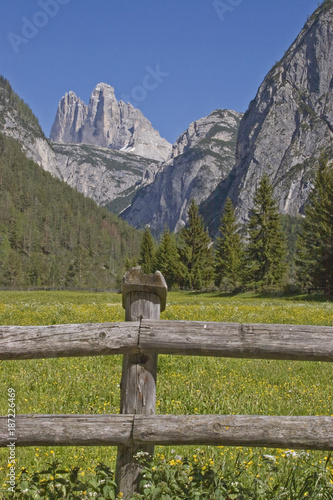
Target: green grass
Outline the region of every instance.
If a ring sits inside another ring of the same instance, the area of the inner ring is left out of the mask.
[[[333,374],[331,364],[325,363],[234,359],[176,356],[159,356],[157,392],[157,412],[173,414],[215,414],[312,415],[333,415],[333,400],[332,396]],[[19,414],[34,413],[119,413],[119,386],[121,375],[121,356],[101,356],[97,357],[0,362],[0,406],[3,414],[7,414],[7,391],[11,386],[16,392],[16,409]],[[177,319],[236,322],[333,325],[333,304],[324,300],[316,300],[312,297],[271,298],[245,294],[234,296],[221,296],[217,293],[197,294],[189,292],[169,292],[166,311],[162,314],[161,319]],[[205,447],[157,447],[155,467],[161,481],[162,470],[182,474],[187,467],[186,456],[192,466],[200,465],[201,471],[236,471],[241,464],[244,484],[250,485],[254,481],[263,481],[272,488],[277,485],[286,485],[296,463],[301,477],[305,470],[316,473],[331,475],[333,468],[327,454],[319,452],[287,453],[281,450]],[[120,294],[71,292],[0,292],[0,324],[17,325],[124,321]],[[17,471],[27,467],[30,474],[44,468],[51,459],[59,460],[62,468],[80,467],[79,475],[83,479],[91,474],[99,461],[114,469],[116,449],[111,447],[53,447],[33,448],[17,448]],[[5,479],[8,450],[0,449],[0,488]],[[301,498],[296,496],[272,496],[271,498]]]

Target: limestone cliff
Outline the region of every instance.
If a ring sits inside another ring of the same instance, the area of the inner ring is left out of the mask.
[[[50,138],[53,142],[62,143],[84,143],[133,153],[140,156],[159,161],[167,160],[171,152],[171,146],[165,139],[161,138],[158,132],[152,126],[149,120],[145,118],[141,111],[122,101],[117,101],[113,86],[101,83],[93,90],[88,107],[74,92],[70,92],[61,99],[53,126],[51,130]]]
[[[121,151],[116,151],[101,147],[83,144],[67,144],[53,143],[53,149],[56,155],[57,166],[62,179],[71,186],[91,198],[99,205],[105,206],[115,213],[119,213],[130,204],[137,190],[151,183],[161,163]]]
[[[241,114],[227,110],[217,110],[208,116],[191,124],[188,130],[181,135],[173,147],[172,158],[163,164],[153,183],[137,192],[131,206],[121,214],[122,217],[136,227],[142,227],[148,224],[154,233],[160,233],[166,224],[171,231],[178,231],[186,222],[188,205],[193,197],[199,205],[212,193],[221,180],[227,176],[234,164],[236,140]]]

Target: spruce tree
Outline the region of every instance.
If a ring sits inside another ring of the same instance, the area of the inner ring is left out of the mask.
[[[225,285],[234,289],[240,286],[242,280],[242,276],[244,268],[244,248],[242,240],[239,233],[239,225],[236,220],[234,209],[231,199],[229,197],[226,202],[221,220],[220,228],[219,228],[221,235],[217,240],[217,244],[215,260],[215,282],[217,286]]]
[[[154,270],[154,266],[155,246],[154,241],[148,226],[146,226],[142,239],[139,255],[139,264],[141,265],[143,273],[148,274],[152,273]]]
[[[281,219],[276,202],[273,197],[273,188],[269,181],[269,177],[265,174],[262,178],[254,196],[254,204],[252,210],[248,228],[249,238],[249,242],[247,250],[249,270],[250,285],[256,287],[277,285],[281,283],[283,277],[286,269],[286,245],[285,236],[282,229]]]
[[[322,156],[319,161],[319,165],[314,182],[314,186],[309,195],[308,204],[305,209],[306,216],[304,220],[302,229],[298,239],[298,248],[296,258],[298,269],[298,276],[303,286],[323,289],[331,298],[333,294],[333,167],[329,165],[326,158]]]
[[[203,285],[207,286],[212,281],[214,272],[213,268],[214,264],[210,238],[208,233],[204,226],[203,220],[199,213],[198,206],[193,198],[188,210],[188,224],[180,231],[180,241],[181,245],[180,252],[181,260],[184,266],[184,284],[195,289],[200,289]]]
[[[167,227],[162,236],[160,244],[156,253],[155,260],[155,265],[156,269],[160,271],[164,277],[168,286],[171,287],[176,284],[180,284],[182,273],[182,266],[175,238],[173,234],[172,235]]]

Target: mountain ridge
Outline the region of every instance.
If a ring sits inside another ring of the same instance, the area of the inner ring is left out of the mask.
[[[243,225],[248,220],[255,190],[263,173],[268,173],[274,188],[274,195],[278,201],[280,212],[294,216],[299,216],[303,214],[319,157],[323,152],[333,156],[333,3],[329,1],[324,3],[314,12],[281,60],[273,66],[260,86],[255,98],[250,104],[241,122],[237,141],[235,167],[227,179],[223,181],[204,203],[201,208],[207,219],[212,234],[216,234],[226,198],[230,196],[235,206],[238,219]],[[211,207],[220,207],[213,215]]]
[[[237,133],[241,114],[230,110],[215,110],[210,115],[192,123],[186,131],[181,134],[173,147],[173,151],[170,159],[162,165],[153,182],[137,192],[130,207],[119,215],[136,227],[141,227],[148,225],[155,234],[161,233],[166,224],[171,231],[177,231],[186,224],[187,216],[187,209],[193,197],[199,203],[205,200],[223,178],[227,176],[233,166]]]

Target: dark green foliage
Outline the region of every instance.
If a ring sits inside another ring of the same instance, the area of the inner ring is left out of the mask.
[[[281,221],[283,230],[286,235],[287,248],[288,252],[288,264],[292,265],[294,257],[296,250],[297,240],[297,236],[301,229],[303,220],[301,216],[293,216],[286,214],[281,214]]]
[[[124,263],[126,256],[131,258],[138,253],[139,243],[139,233],[123,221],[112,215],[105,209],[100,208],[92,201],[44,171],[31,160],[26,158],[17,142],[0,134],[0,286],[13,287],[78,287],[107,288],[114,287],[119,277],[124,271]]]
[[[306,215],[298,241],[298,251],[296,256],[298,267],[298,274],[300,281],[303,286],[323,289],[328,295],[333,296],[333,167],[329,165],[327,159],[322,156],[319,161],[319,166],[314,183],[314,186],[309,196],[308,204],[305,209]]]
[[[135,256],[131,258],[126,257],[125,264],[124,263],[125,269],[126,271],[130,270],[130,269],[138,266],[138,261],[136,256]]]
[[[244,268],[244,249],[242,240],[239,233],[239,225],[236,221],[233,204],[229,197],[226,202],[221,221],[220,229],[221,237],[217,238],[217,244],[215,260],[215,282],[218,287],[222,285],[234,289],[240,286],[242,282],[242,275]]]
[[[70,470],[64,470],[58,462],[52,461],[45,470],[39,471],[30,475],[26,469],[23,469],[17,482],[14,488],[14,492],[6,492],[1,498],[8,500],[20,499],[23,500],[42,499],[53,500],[80,500],[93,497],[104,499],[113,500],[117,499],[117,486],[114,479],[114,472],[108,467],[102,464],[96,466],[94,474],[89,479],[85,479],[80,473],[80,467],[74,467]]]
[[[199,214],[196,202],[192,199],[188,212],[189,219],[186,227],[181,230],[180,235],[180,254],[181,260],[184,266],[184,285],[195,289],[199,289],[210,284],[213,278],[214,272],[214,263],[211,245],[211,241],[208,233],[204,226],[203,219]]]
[[[248,278],[251,286],[257,287],[277,285],[281,283],[283,277],[286,269],[286,243],[276,202],[273,197],[273,188],[269,181],[268,176],[264,175],[255,194],[253,206],[248,228],[249,234],[249,242],[247,250],[248,258]]]
[[[163,275],[169,288],[172,286],[181,282],[183,272],[182,271],[182,266],[176,242],[175,236],[169,232],[169,228],[166,228],[162,236],[162,238],[155,257],[155,268],[160,271]]]
[[[143,273],[148,274],[152,273],[154,270],[154,266],[155,246],[153,238],[150,231],[148,225],[145,229],[142,239],[139,256],[139,264],[141,265]]]
[[[161,500],[279,500],[290,499],[297,500],[308,498],[312,500],[331,500],[333,493],[333,480],[330,454],[318,465],[313,465],[313,456],[303,452],[295,453],[292,465],[286,457],[281,463],[273,456],[257,453],[262,461],[258,466],[258,459],[255,453],[242,462],[238,451],[232,464],[216,464],[211,460],[208,464],[202,451],[197,459],[182,457],[176,460],[159,459],[149,463],[141,458],[142,471],[139,480],[138,491],[130,499]],[[77,466],[65,471],[58,462],[51,462],[44,470],[32,473],[25,469],[19,474],[14,493],[2,490],[3,500],[31,500],[35,499],[46,500],[84,500],[91,498],[115,500],[123,496],[117,493],[117,486],[114,480],[114,472],[108,467],[99,463],[93,472],[83,471]]]

